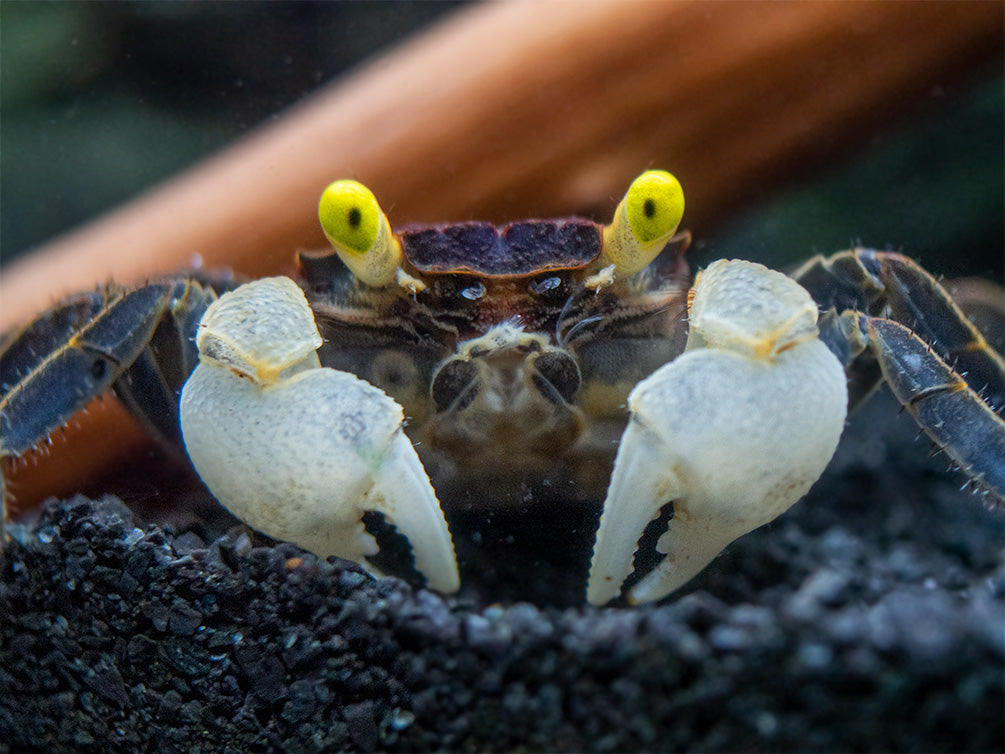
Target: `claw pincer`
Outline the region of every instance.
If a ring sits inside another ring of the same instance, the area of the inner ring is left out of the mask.
[[[409,440],[402,432],[403,415],[400,407],[380,390],[347,373],[321,367],[316,352],[322,341],[303,293],[290,279],[280,277],[251,282],[220,298],[205,312],[197,337],[201,361],[184,387],[180,405],[181,423],[186,448],[200,476],[217,499],[235,515],[263,533],[295,543],[324,557],[335,554],[375,570],[365,559],[379,550],[372,536],[365,531],[361,519],[367,509],[382,512],[412,544],[417,568],[435,589],[446,592],[457,590],[459,582],[450,534],[434,492]]]
[[[677,589],[706,566],[728,543],[780,515],[806,493],[822,472],[835,451],[846,418],[847,396],[843,367],[817,336],[817,306],[807,292],[786,276],[750,262],[721,259],[699,276],[690,305],[690,329],[686,352],[639,383],[629,396],[631,417],[620,444],[596,540],[587,593],[590,602],[602,605],[615,597],[632,570],[637,543],[647,525],[667,503],[673,502],[673,516],[656,547],[666,558],[628,593],[631,602],[656,600]]]

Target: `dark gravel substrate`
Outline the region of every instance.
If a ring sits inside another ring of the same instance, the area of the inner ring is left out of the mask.
[[[216,539],[141,522],[115,498],[51,502],[36,524],[16,526],[0,568],[0,750],[312,751],[321,750],[727,750],[1000,751],[1005,750],[1005,526],[1002,518],[937,470],[946,462],[926,460],[924,442],[912,442],[913,430],[898,419],[889,433],[855,430],[812,495],[775,523],[737,542],[676,600],[640,608],[558,607],[561,598],[489,606],[476,587],[448,600],[395,579],[374,581],[343,562],[321,562],[288,544],[259,546],[238,528]],[[477,580],[479,564],[467,563],[465,578]]]

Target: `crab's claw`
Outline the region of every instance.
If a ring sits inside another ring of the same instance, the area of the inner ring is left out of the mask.
[[[630,421],[620,444],[596,540],[587,593],[588,601],[602,605],[617,595],[633,568],[633,558],[641,533],[666,503],[673,502],[673,515],[656,548],[667,557],[629,592],[631,602],[657,600],[684,584],[706,566],[729,542],[778,516],[799,499],[819,477],[835,451],[846,415],[847,395],[844,370],[817,335],[817,307],[805,290],[782,274],[748,262],[723,260],[712,264],[697,280],[690,306],[690,330],[686,353],[642,381],[629,396]]]
[[[249,283],[222,297],[205,312],[197,339],[201,361],[184,387],[180,407],[182,430],[187,450],[198,473],[216,498],[245,523],[275,538],[289,540],[324,557],[334,555],[353,560],[375,570],[365,559],[379,551],[374,538],[365,531],[361,518],[366,510],[380,511],[411,542],[417,568],[433,588],[446,593],[457,589],[459,581],[450,534],[431,484],[402,428],[402,408],[378,389],[352,375],[320,366],[315,350],[322,343],[303,292],[289,278],[272,278]]]

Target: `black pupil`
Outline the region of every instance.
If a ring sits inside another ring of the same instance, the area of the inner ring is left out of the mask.
[[[647,218],[653,218],[656,213],[656,206],[655,202],[652,198],[648,198],[644,201],[643,208],[644,213]]]
[[[350,226],[354,228],[359,226],[361,222],[361,212],[358,207],[354,207],[349,210],[348,217],[348,221]]]

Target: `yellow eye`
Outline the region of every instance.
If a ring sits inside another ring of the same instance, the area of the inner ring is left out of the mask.
[[[340,180],[329,185],[323,193],[319,205],[319,218],[324,232],[334,247],[362,254],[370,249],[377,237],[380,220],[381,211],[374,195],[363,184],[350,180]]]
[[[628,221],[635,237],[640,244],[650,244],[668,239],[676,229],[682,219],[684,208],[684,200],[683,189],[675,177],[666,171],[652,170],[644,173],[633,182],[624,199]]]
[[[394,281],[401,256],[400,244],[390,231],[388,222],[372,192],[360,183],[350,180],[339,180],[329,185],[323,192],[319,203],[318,214],[321,226],[326,236],[342,260],[358,279],[369,285],[384,286]]]
[[[649,170],[636,178],[619,204],[611,224],[605,227],[603,237],[603,259],[606,263],[615,265],[615,274],[620,277],[631,275],[645,267],[658,255],[677,228],[682,218],[684,209],[684,196],[682,187],[674,176],[663,170]]]

